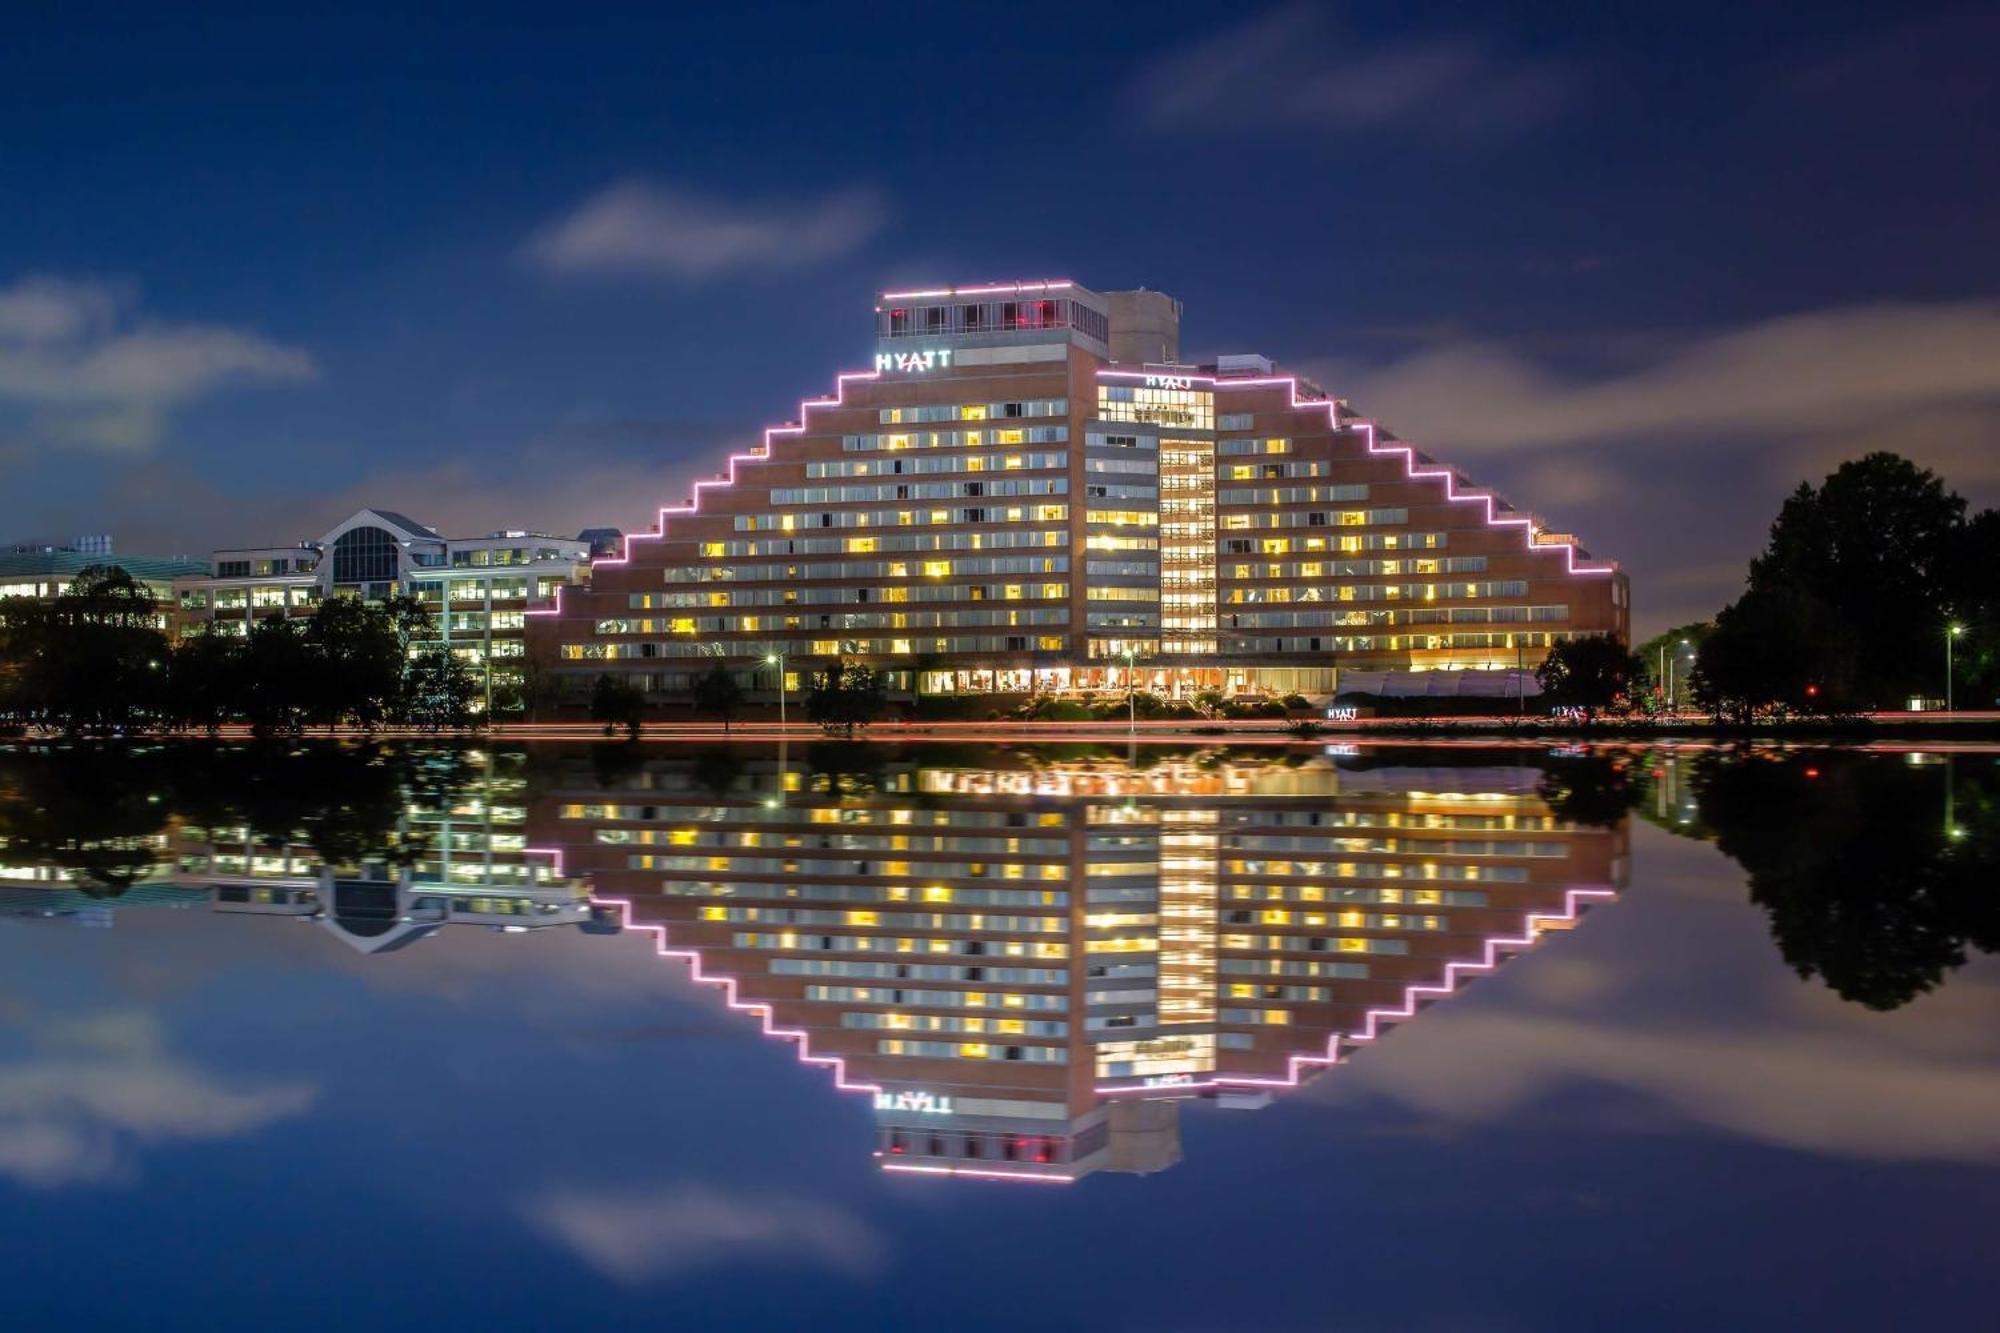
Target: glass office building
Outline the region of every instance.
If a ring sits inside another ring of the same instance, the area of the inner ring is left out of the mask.
[[[447,538],[432,528],[391,509],[359,510],[320,539],[289,546],[216,550],[204,572],[182,576],[172,585],[177,626],[182,635],[204,629],[242,635],[257,621],[268,617],[309,618],[325,597],[342,594],[377,602],[398,594],[414,597],[432,614],[436,639],[415,646],[444,648],[465,663],[480,684],[480,706],[504,715],[521,711],[526,666],[525,623],[530,609],[554,606],[558,588],[584,577],[592,541],[507,529],[472,538]]]
[[[1018,694],[1142,688],[1173,697],[1202,691],[1333,694],[1340,671],[1481,673],[1533,666],[1564,637],[1628,631],[1627,581],[1614,567],[1306,381],[1248,353],[1188,364],[1179,359],[1180,303],[1151,290],[1098,294],[1067,281],[882,293],[872,361],[730,463],[727,473],[592,567],[589,586],[565,589],[554,613],[530,617],[529,648],[581,696],[594,677],[610,672],[655,693],[675,693],[713,657],[735,663],[746,686],[775,693],[774,656],[796,677],[813,661],[848,656],[887,669],[897,690],[930,694]]]

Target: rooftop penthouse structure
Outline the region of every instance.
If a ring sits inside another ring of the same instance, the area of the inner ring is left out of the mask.
[[[1535,665],[1557,640],[1629,630],[1628,583],[1615,568],[1306,381],[1251,353],[1181,362],[1178,301],[1155,291],[1096,293],[1069,281],[882,292],[876,304],[873,364],[836,378],[833,390],[729,462],[728,471],[591,568],[589,585],[563,589],[554,609],[529,616],[529,649],[579,697],[600,673],[623,677],[649,692],[675,693],[716,657],[736,665],[746,685],[776,694],[775,660],[797,682],[812,662],[842,656],[888,670],[893,690],[926,694],[1154,690],[1333,694],[1339,670],[1494,672]]]

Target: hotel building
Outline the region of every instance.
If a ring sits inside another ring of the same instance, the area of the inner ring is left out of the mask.
[[[1613,895],[1626,878],[1627,833],[1565,821],[1539,795],[1537,768],[1344,768],[1320,758],[1302,766],[1179,754],[1139,772],[1120,763],[1068,762],[1037,767],[998,755],[991,766],[892,761],[862,782],[750,760],[717,771],[686,760],[658,760],[611,786],[579,758],[530,804],[529,839],[633,929],[656,932],[661,953],[689,961],[696,974],[875,1106],[880,1163],[891,1170],[1067,1181],[1097,1170],[1155,1171],[1179,1160],[1178,1105],[1191,1096],[1249,1109],[1378,1040],[1393,1026]]]
[[[675,693],[714,656],[736,664],[745,685],[775,692],[767,660],[781,657],[794,686],[809,662],[848,655],[889,671],[893,689],[930,694],[1123,690],[1128,680],[1168,696],[1203,690],[1333,694],[1340,670],[1492,672],[1493,695],[1512,693],[1503,669],[1531,667],[1561,638],[1628,631],[1628,582],[1616,569],[1302,379],[1253,354],[1181,362],[1178,301],[1154,291],[1097,293],[1065,281],[884,293],[877,302],[873,368],[839,377],[834,390],[730,463],[728,478],[697,485],[693,499],[592,567],[588,587],[566,589],[552,614],[531,616],[530,649],[581,696],[597,675],[611,672],[653,692]]]
[[[438,638],[419,647],[443,647],[468,664],[481,686],[484,702],[509,712],[518,707],[525,666],[525,615],[535,607],[553,607],[558,589],[585,577],[594,534],[572,539],[510,529],[474,538],[450,538],[393,510],[360,510],[319,540],[290,546],[216,550],[206,571],[174,580],[173,593],[178,629],[183,634],[209,628],[222,633],[247,634],[252,623],[268,617],[309,618],[324,597],[347,594],[376,602],[401,592],[422,601],[433,616]]]

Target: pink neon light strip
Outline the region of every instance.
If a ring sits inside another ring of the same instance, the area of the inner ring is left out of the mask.
[[[1574,888],[1567,890],[1561,913],[1532,912],[1525,916],[1522,935],[1487,938],[1480,959],[1447,963],[1443,983],[1409,985],[1398,1007],[1369,1009],[1358,1032],[1331,1035],[1324,1054],[1289,1055],[1283,1078],[1223,1075],[1204,1081],[1177,1084],[1098,1086],[1093,1091],[1101,1096],[1169,1096],[1224,1087],[1297,1088],[1307,1067],[1331,1067],[1340,1062],[1340,1042],[1376,1041],[1383,1022],[1414,1018],[1421,998],[1450,996],[1464,977],[1489,973],[1500,964],[1502,954],[1529,948],[1539,940],[1538,924],[1576,922],[1586,900],[1594,902],[1615,898],[1615,891],[1607,888]],[[618,908],[623,929],[654,934],[657,956],[687,960],[694,982],[723,989],[727,1007],[758,1016],[765,1035],[795,1043],[802,1063],[831,1067],[837,1090],[878,1093],[881,1085],[849,1081],[844,1057],[812,1054],[805,1030],[777,1028],[770,1005],[738,1000],[736,978],[707,975],[698,950],[671,948],[665,925],[634,925],[630,900],[591,897],[592,905]],[[883,1162],[884,1171],[1045,1183],[1073,1183],[1074,1177]],[[524,848],[524,854],[551,856],[558,877],[565,877],[562,850],[558,848]]]
[[[726,1006],[735,1011],[757,1015],[765,1035],[796,1044],[801,1063],[831,1068],[837,1090],[852,1092],[880,1092],[880,1085],[848,1080],[844,1057],[814,1054],[810,1049],[808,1035],[804,1030],[783,1028],[776,1025],[772,1008],[766,1003],[741,1001],[738,996],[738,980],[733,977],[708,975],[705,970],[698,950],[671,947],[665,925],[641,925],[634,922],[630,900],[593,897],[589,899],[594,907],[615,907],[620,911],[622,929],[653,934],[657,956],[685,960],[689,965],[691,978],[699,984],[722,989]],[[537,854],[554,854],[560,874],[561,855],[558,849],[530,849]]]
[[[592,906],[616,907],[620,911],[622,929],[647,932],[654,936],[657,956],[687,960],[692,979],[702,985],[722,988],[728,1008],[758,1016],[765,1035],[795,1043],[801,1062],[832,1068],[836,1089],[852,1092],[880,1092],[880,1085],[849,1081],[844,1057],[812,1054],[806,1031],[776,1027],[771,1006],[738,999],[736,978],[707,975],[698,950],[671,948],[665,925],[634,925],[630,900],[591,897]],[[881,1170],[911,1173],[954,1175],[978,1179],[1060,1184],[1074,1183],[1071,1177],[1038,1173],[1015,1173],[972,1168],[936,1167],[882,1162]],[[524,854],[551,857],[558,877],[564,876],[562,848],[524,848]]]
[[[932,298],[1059,290],[1073,287],[1074,283],[1068,280],[1027,280],[1015,283],[1007,283],[970,287],[963,287],[882,293],[881,300],[928,299]]]
[[[1074,1184],[1074,1177],[1036,1173],[1014,1173],[984,1169],[903,1164],[895,1164],[884,1161],[879,1168],[886,1172],[956,1176],[980,1179],[1056,1184]]]
[[[1459,492],[1452,468],[1418,466],[1413,446],[1402,444],[1381,444],[1374,421],[1358,420],[1343,425],[1338,418],[1338,405],[1333,399],[1300,399],[1294,377],[1222,378],[1194,375],[1171,377],[1208,385],[1218,390],[1226,389],[1286,386],[1292,408],[1321,407],[1328,411],[1332,430],[1359,429],[1366,432],[1368,452],[1380,456],[1402,453],[1408,478],[1443,481],[1447,498],[1453,502],[1485,504],[1484,520],[1489,527],[1520,527],[1529,551],[1563,551],[1568,575],[1608,575],[1617,572],[1615,563],[1579,563],[1574,542],[1536,543],[1534,521],[1526,517],[1500,517],[1495,510],[1496,497],[1489,491]],[[1097,377],[1138,379],[1170,377],[1156,372],[1100,370]]]
[[[841,372],[836,378],[836,392],[831,398],[801,400],[797,422],[766,428],[763,433],[763,443],[759,450],[729,455],[726,476],[700,480],[693,483],[690,500],[685,505],[659,508],[655,531],[625,534],[623,552],[620,556],[595,558],[590,565],[593,575],[597,567],[630,564],[633,542],[665,540],[668,518],[700,513],[701,494],[705,489],[733,487],[736,483],[740,464],[768,459],[773,438],[779,435],[800,435],[806,430],[808,410],[844,406],[846,386],[851,382],[877,380],[877,371]],[[554,602],[550,607],[528,610],[525,614],[533,616],[552,616],[561,614],[564,585],[558,585]]]
[[[1377,1041],[1381,1022],[1414,1018],[1419,1000],[1427,996],[1443,997],[1452,994],[1463,976],[1490,972],[1499,965],[1501,953],[1528,948],[1538,939],[1537,922],[1574,922],[1580,914],[1582,900],[1605,900],[1615,897],[1614,889],[1576,888],[1566,891],[1564,910],[1559,914],[1537,912],[1526,915],[1522,936],[1487,938],[1481,959],[1448,963],[1443,984],[1412,984],[1397,1007],[1372,1009],[1365,1014],[1362,1029],[1348,1034],[1335,1033],[1329,1038],[1325,1054],[1290,1055],[1286,1074],[1283,1078],[1223,1075],[1201,1082],[1154,1085],[1097,1086],[1094,1091],[1103,1096],[1151,1095],[1157,1097],[1227,1086],[1286,1089],[1299,1087],[1302,1070],[1308,1067],[1329,1067],[1339,1062],[1341,1042]]]

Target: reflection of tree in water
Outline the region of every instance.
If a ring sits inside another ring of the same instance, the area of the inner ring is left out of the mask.
[[[1802,978],[1820,977],[1842,998],[1880,1010],[1893,1009],[1934,988],[1974,950],[2000,949],[2000,770],[1989,756],[1913,766],[1899,758],[1836,750],[1802,755],[1746,750],[1702,755],[1686,774],[1699,802],[1696,821],[1657,820],[1669,833],[1711,839],[1748,873],[1751,900],[1766,910],[1776,947]],[[1578,823],[1613,828],[1635,810],[1653,817],[1653,783],[1664,774],[1663,763],[1644,751],[1539,757],[1541,794],[1557,816]]]
[[[1966,960],[1967,950],[2000,951],[2000,785],[1992,757],[1914,767],[1890,757],[1834,751],[1805,754],[1716,756],[1699,763],[1695,780],[1703,821],[1715,830],[1718,846],[1748,871],[1751,899],[1765,909],[1780,952],[1801,977],[1821,976],[1838,995],[1877,1010],[1891,1010],[1932,989]]]
[[[1615,828],[1625,823],[1642,794],[1642,775],[1646,766],[1642,755],[1627,752],[1565,756],[1549,756],[1538,759],[1542,771],[1537,790],[1555,816],[1569,822],[1598,828]]]
[[[884,788],[891,757],[884,747],[858,741],[833,740],[808,744],[805,755],[806,781],[813,789],[852,799],[864,798],[880,794]]]
[[[328,865],[349,866],[371,861],[396,866],[409,864],[423,852],[422,839],[400,825],[406,808],[441,811],[462,801],[482,774],[461,748],[368,743],[257,747],[212,751],[206,757],[213,770],[211,786],[223,806],[208,822],[247,826],[260,842],[305,842]]]
[[[725,799],[735,791],[745,771],[743,761],[734,749],[704,751],[696,755],[690,763],[689,779],[693,786],[717,800]]]
[[[73,874],[76,889],[96,897],[118,897],[153,870],[162,852],[157,842],[168,817],[158,753],[108,746],[15,753],[0,759],[0,865],[56,867]]]
[[[254,842],[304,842],[329,864],[348,865],[370,860],[405,865],[424,849],[399,828],[406,805],[435,810],[462,801],[484,774],[459,747],[326,743],[320,744],[176,745],[140,750],[104,746],[0,755],[0,860],[8,864],[53,865],[75,872],[83,892],[121,893],[152,870],[164,850],[154,844],[170,816],[210,829],[243,828]]]
[[[589,752],[593,776],[597,787],[603,791],[629,786],[636,776],[645,770],[646,749],[635,740],[594,745]]]

